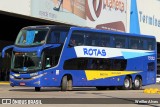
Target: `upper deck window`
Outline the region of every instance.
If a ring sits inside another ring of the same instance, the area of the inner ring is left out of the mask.
[[[155,45],[156,42],[155,39],[149,37],[145,37],[128,35],[118,34],[110,33],[100,32],[84,31],[73,31],[73,32],[70,39],[69,47],[76,46],[91,46],[104,47],[121,48],[128,49],[145,50],[154,50],[156,48]]]
[[[118,48],[126,48],[125,43],[126,38],[122,36],[116,36],[118,35],[114,36],[115,44],[115,46],[113,47]]]
[[[65,39],[67,35],[67,32],[63,31],[52,31],[48,37],[47,42],[47,43],[51,43],[55,44],[64,43]]]
[[[155,48],[155,40],[154,39],[150,39],[148,40],[147,41],[147,50],[154,50]]]
[[[84,32],[73,32],[71,36],[69,46],[76,46],[85,45],[85,39],[84,41],[85,36]]]
[[[80,45],[87,46],[94,46],[105,47],[109,47],[110,45],[110,38],[108,34],[103,33],[99,33],[97,32],[98,33],[90,32],[78,31],[74,31],[71,36],[70,42],[69,45],[72,46],[82,46]]]
[[[143,40],[145,39],[141,38],[130,38],[129,48],[132,49],[137,49],[144,50],[145,49],[144,46],[144,41]]]

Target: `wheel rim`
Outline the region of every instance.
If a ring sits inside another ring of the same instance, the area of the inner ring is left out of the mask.
[[[127,89],[130,85],[130,82],[127,78],[124,83],[124,84]]]
[[[139,87],[140,85],[140,81],[136,79],[134,85],[135,83],[135,87]]]

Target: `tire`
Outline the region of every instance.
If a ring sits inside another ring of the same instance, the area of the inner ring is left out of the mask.
[[[128,90],[132,89],[132,81],[130,77],[126,76],[125,80],[124,78],[124,83],[122,89],[124,90]]]
[[[63,91],[72,90],[72,80],[69,76],[65,75],[62,79],[61,86],[61,90]]]
[[[68,83],[67,90],[71,91],[73,89],[72,86],[72,79],[70,79],[72,78],[68,79]]]
[[[142,88],[142,79],[140,77],[136,77],[134,81],[133,88],[134,90],[138,90]]]
[[[107,88],[108,87],[98,86],[95,88],[98,90],[106,90]]]
[[[41,90],[41,88],[39,87],[35,87],[35,91],[37,92]]]

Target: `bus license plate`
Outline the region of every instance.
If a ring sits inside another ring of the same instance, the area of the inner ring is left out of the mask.
[[[20,86],[25,86],[25,83],[20,83]]]

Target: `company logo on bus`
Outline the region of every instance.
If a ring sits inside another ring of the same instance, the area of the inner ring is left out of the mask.
[[[91,48],[87,49],[89,48],[83,48],[84,55],[87,56],[106,56],[106,52],[105,49],[101,49]]]

